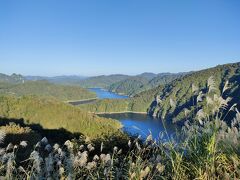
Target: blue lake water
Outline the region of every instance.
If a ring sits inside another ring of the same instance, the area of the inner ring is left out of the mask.
[[[89,88],[90,91],[95,92],[98,98],[101,99],[125,99],[130,97],[122,95],[121,95],[107,91],[103,89],[99,88]]]
[[[127,113],[122,113],[120,114],[102,114],[98,116],[100,116],[119,120],[122,124],[123,126],[123,130],[128,133],[132,135],[141,135],[142,139],[144,139],[151,133],[153,137],[153,138],[158,139],[160,133],[163,132],[165,133],[165,138],[167,138],[166,133],[170,136],[174,134],[176,129],[178,128],[177,125],[170,123],[164,123],[159,119],[154,118],[149,116],[145,114]],[[107,91],[100,88],[91,88],[88,90],[95,92],[97,95],[98,99],[125,99],[130,97],[122,95],[121,95],[110,92]],[[90,103],[94,103],[94,101]]]
[[[130,97],[122,95],[121,95],[107,91],[103,89],[99,88],[90,88],[87,90],[89,90],[96,93],[98,99],[125,99]],[[69,103],[73,105],[75,105],[88,104],[96,102],[97,99],[88,99],[86,100],[75,101],[69,102]]]
[[[149,116],[145,114],[127,113],[123,113],[119,114],[107,114],[99,115],[107,118],[111,118],[119,120],[122,124],[123,126],[123,130],[129,134],[134,135],[141,135],[141,138],[144,139],[151,133],[154,139],[159,139],[159,137],[161,133],[162,132],[165,139],[167,140],[168,136],[172,136],[176,131],[179,127],[175,124],[162,122],[161,120],[156,118],[150,117]]]

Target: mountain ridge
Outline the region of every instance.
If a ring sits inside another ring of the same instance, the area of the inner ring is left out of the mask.
[[[197,109],[206,107],[206,96],[213,97],[206,94],[207,90],[208,90],[207,83],[211,76],[214,80],[216,88],[214,93],[218,96],[220,96],[225,83],[229,81],[231,87],[229,88],[227,96],[233,96],[232,102],[229,102],[230,106],[234,104],[235,102],[240,103],[238,99],[240,96],[240,62],[236,63],[232,63],[221,65],[206,69],[198,71],[193,72],[182,77],[174,80],[166,85],[160,85],[154,88],[140,93],[136,95],[129,99],[119,100],[99,100],[94,104],[83,105],[79,106],[79,107],[89,111],[98,112],[125,111],[147,112],[149,115],[158,117],[160,119],[164,119],[174,121],[174,122],[184,120],[184,109],[187,109],[196,114]],[[196,102],[199,94],[192,94],[192,88],[193,84],[197,87],[198,93],[202,92],[205,96],[202,101],[197,107],[195,102],[194,104],[192,101]],[[176,109],[170,106],[175,104]]]

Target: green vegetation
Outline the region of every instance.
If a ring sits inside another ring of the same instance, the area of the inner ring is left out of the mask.
[[[0,94],[9,94],[18,96],[29,95],[36,95],[44,97],[53,97],[63,101],[72,100],[80,100],[84,99],[95,98],[96,94],[80,87],[72,86],[55,85],[46,81],[26,81],[26,82],[18,84],[0,83]]]
[[[143,112],[147,112],[147,110],[150,106],[152,102],[153,100],[154,102],[154,95],[152,94],[157,94],[158,92],[158,88],[156,88],[146,91],[149,93],[143,92],[138,94],[131,98],[127,99],[105,99],[97,100],[96,102],[88,104],[82,104],[77,107],[79,107],[87,111],[94,112],[102,113],[105,112],[122,112],[126,111]]]
[[[143,179],[152,180],[165,179],[204,179],[208,180],[221,179],[240,179],[240,114],[235,105],[234,109],[226,104],[223,106],[215,106],[210,108],[215,109],[215,113],[202,109],[198,110],[204,112],[206,116],[201,118],[199,117],[188,119],[182,129],[178,136],[171,137],[162,132],[157,142],[153,139],[151,133],[143,143],[139,138],[133,139],[124,138],[117,139],[113,136],[113,141],[101,143],[102,139],[94,141],[77,141],[79,140],[66,141],[63,146],[49,143],[48,139],[44,138],[38,142],[32,149],[24,139],[18,144],[10,144],[2,146],[0,157],[0,175],[6,179],[130,179],[134,180]],[[235,114],[229,126],[221,116],[221,112],[226,110]],[[29,157],[24,161],[17,161],[17,159],[25,149],[31,150]],[[2,144],[9,129],[8,131],[0,131],[0,139]],[[27,132],[20,127],[13,127],[19,131]],[[119,145],[115,146],[116,141]]]
[[[121,94],[124,94],[129,96],[133,96],[141,92],[151,89],[160,85],[164,85],[171,82],[172,81],[185,75],[187,73],[183,73],[175,74],[167,73],[157,74],[159,75],[153,74],[143,73],[143,74],[136,76],[130,77],[124,80],[113,84],[108,87],[108,90],[114,92]]]
[[[143,73],[135,76],[119,75],[118,74],[105,76],[99,76],[86,78],[79,76],[65,76],[49,77],[33,76],[29,76],[25,77],[26,80],[35,81],[45,80],[51,83],[63,85],[82,86],[80,87],[91,88],[96,87],[100,88],[104,88],[110,91],[115,92],[120,94],[124,94],[129,96],[133,96],[141,92],[170,82],[177,78],[181,77],[187,73],[170,74],[172,73],[162,73],[158,74],[150,73]]]
[[[147,89],[151,89],[160,85],[165,85],[169,83],[178,78],[181,78],[188,74],[192,73],[191,72],[189,73],[178,73],[174,74],[170,73],[162,73],[150,80],[146,86],[149,88]]]
[[[129,101],[124,99],[103,99],[101,100],[97,100],[97,101],[93,103],[85,104],[78,105],[78,108],[79,106],[81,110],[82,109],[86,111],[93,112],[102,112],[100,113],[107,112],[121,112],[128,111],[130,110],[129,105]]]
[[[148,83],[148,80],[146,78],[140,77],[131,77],[127,79],[113,84],[108,88],[109,91],[114,92],[120,94],[124,94],[130,96],[132,96],[140,91],[145,89],[144,85]]]
[[[224,85],[228,88],[224,91],[223,98],[227,96],[231,96],[232,98],[229,103],[231,106],[235,103],[239,103],[240,91],[240,63],[235,63],[233,64],[229,64],[223,65],[189,74],[175,80],[165,85],[161,85],[157,87],[140,93],[131,98],[123,100],[98,100],[95,104],[80,105],[79,107],[92,112],[118,112],[125,111],[148,112],[150,115],[158,117],[161,119],[173,120],[174,122],[186,119],[185,114],[188,114],[188,116],[195,116],[197,111],[202,108],[205,109],[208,105],[207,101],[214,101],[214,94],[221,95],[223,92]],[[207,94],[209,87],[208,81],[213,81],[214,85],[211,93]],[[201,102],[196,106],[196,101]],[[229,115],[225,118],[227,119],[231,116]]]
[[[105,113],[114,112],[136,112],[147,113],[147,110],[150,106],[154,98],[150,95],[152,94],[145,94],[145,92],[142,96],[141,93],[132,98],[126,99],[105,99],[97,100],[97,101],[93,103],[85,104],[78,105],[79,108],[90,112],[102,113],[107,112]]]
[[[80,82],[84,79],[86,79],[86,77],[80,76],[73,76],[75,75],[69,76],[63,76],[65,75],[61,76],[48,77],[44,76],[25,76],[24,78],[27,80],[31,81],[46,80],[51,83],[63,85],[72,85],[79,86]]]
[[[183,73],[176,74],[166,73],[159,74],[149,73],[142,73],[142,74],[134,76],[132,76],[117,74],[105,76],[105,75],[86,78],[82,79],[74,77],[57,78],[46,78],[48,81],[53,82],[59,84],[71,84],[80,86],[86,88],[93,88],[95,87],[107,89],[113,92],[124,94],[131,96],[148,89],[150,89],[159,85],[167,83],[185,74]]]
[[[105,76],[105,75],[93,77],[88,78],[81,81],[80,81],[79,85],[82,87],[87,88],[92,88],[96,87],[101,88],[106,88],[112,84],[123,80],[129,77],[130,76],[125,75],[121,75],[115,74],[117,75],[113,75]]]
[[[61,76],[51,77],[33,76],[27,76],[24,78],[31,81],[42,80],[46,80],[49,82],[56,84],[66,85],[70,85],[79,86],[87,88],[95,88],[93,87],[105,88],[109,86],[109,85],[119,81],[121,81],[129,77],[130,76],[118,74],[113,74],[115,75],[110,75],[106,76],[104,75],[91,77],[73,76]]]
[[[224,100],[228,96],[232,97],[231,101],[229,98],[229,104],[232,105],[239,102],[240,89],[239,85],[240,79],[240,63],[233,64],[229,64],[223,65],[193,73],[185,76],[170,83],[165,86],[161,86],[157,88],[158,92],[151,95],[156,97],[148,110],[149,114],[154,115],[162,119],[171,119],[174,121],[184,120],[187,113],[190,116],[194,115],[200,109],[205,109],[213,103],[217,101],[222,101],[216,97],[222,95]],[[151,93],[147,91],[146,93]],[[195,105],[199,102],[197,106]]]
[[[1,124],[4,120],[12,123],[0,126],[0,135],[1,150],[0,157],[0,177],[7,179],[130,179],[134,180],[143,179],[204,179],[208,180],[221,179],[240,179],[240,115],[239,111],[240,105],[240,63],[224,65],[190,74],[169,83],[138,94],[132,98],[116,100],[112,99],[100,100],[93,104],[80,105],[80,109],[51,98],[40,98],[36,96],[0,96],[0,104]],[[184,120],[182,129],[174,135],[169,135],[162,132],[157,141],[153,139],[151,133],[144,142],[138,138],[127,137],[118,130],[121,126],[116,120],[101,118],[84,110],[95,112],[143,111],[161,118],[170,119],[174,121]],[[72,140],[68,140],[63,144],[59,143],[60,139],[51,142],[43,136],[56,133],[47,130],[57,130],[59,136],[62,132],[61,128],[72,133],[79,133],[78,139],[74,136]],[[41,130],[35,127],[36,124],[41,126]],[[17,121],[23,121],[24,125]]]
[[[85,104],[78,105],[78,107],[84,110],[91,112],[103,113],[104,112],[123,112],[127,111],[138,112],[147,112],[147,110],[150,106],[152,102],[154,99],[153,94],[157,94],[158,90],[158,88],[156,88],[149,90],[148,93],[143,92],[138,94],[131,98],[127,99],[100,99],[93,103]]]
[[[45,129],[58,129],[63,128],[73,133],[80,133],[91,138],[95,138],[99,136],[111,134],[116,133],[121,126],[119,122],[109,119],[101,118],[95,115],[90,114],[80,109],[62,102],[56,101],[58,100],[48,98],[46,99],[44,98],[40,99],[36,96],[25,96],[18,98],[11,96],[0,96],[0,115],[5,118],[23,119],[25,124],[37,124],[41,125]]]

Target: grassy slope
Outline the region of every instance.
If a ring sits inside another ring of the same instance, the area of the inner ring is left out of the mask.
[[[10,96],[0,96],[0,116],[7,118],[17,118],[15,119],[23,118],[26,123],[33,124],[40,124],[43,128],[50,129],[54,129],[63,128],[71,132],[79,132],[89,137],[94,138],[103,134],[116,133],[120,127],[120,123],[114,120],[107,119],[98,117],[98,116],[91,114],[70,105],[57,101],[53,99],[40,99],[35,96],[26,96],[19,98],[14,97]]]

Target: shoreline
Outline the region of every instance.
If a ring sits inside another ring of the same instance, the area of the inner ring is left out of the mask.
[[[94,100],[98,100],[100,98],[95,97],[97,98],[91,98],[79,100],[70,100],[64,101],[62,102],[68,103],[72,103],[81,102]]]
[[[130,98],[132,97],[128,95],[123,93],[119,93],[112,91],[111,90],[99,87],[100,88],[96,87],[92,87],[94,88],[86,88],[89,89],[100,89],[104,91],[105,91],[116,94],[122,96],[127,96],[125,97]]]
[[[118,93],[110,90],[106,90],[109,92],[114,93],[121,96],[125,96],[129,98],[130,98],[132,97],[128,95],[123,93]]]
[[[98,115],[105,114],[119,114],[126,113],[139,114],[146,114],[147,116],[147,112],[143,112],[131,111],[122,111],[118,112],[89,112],[97,115],[100,114]]]
[[[88,112],[90,113],[98,115],[111,114],[122,114],[126,113],[135,114],[141,114],[149,116],[155,118],[157,118],[156,114],[155,116],[151,115],[150,115],[146,112],[131,111],[122,111],[120,112]]]

